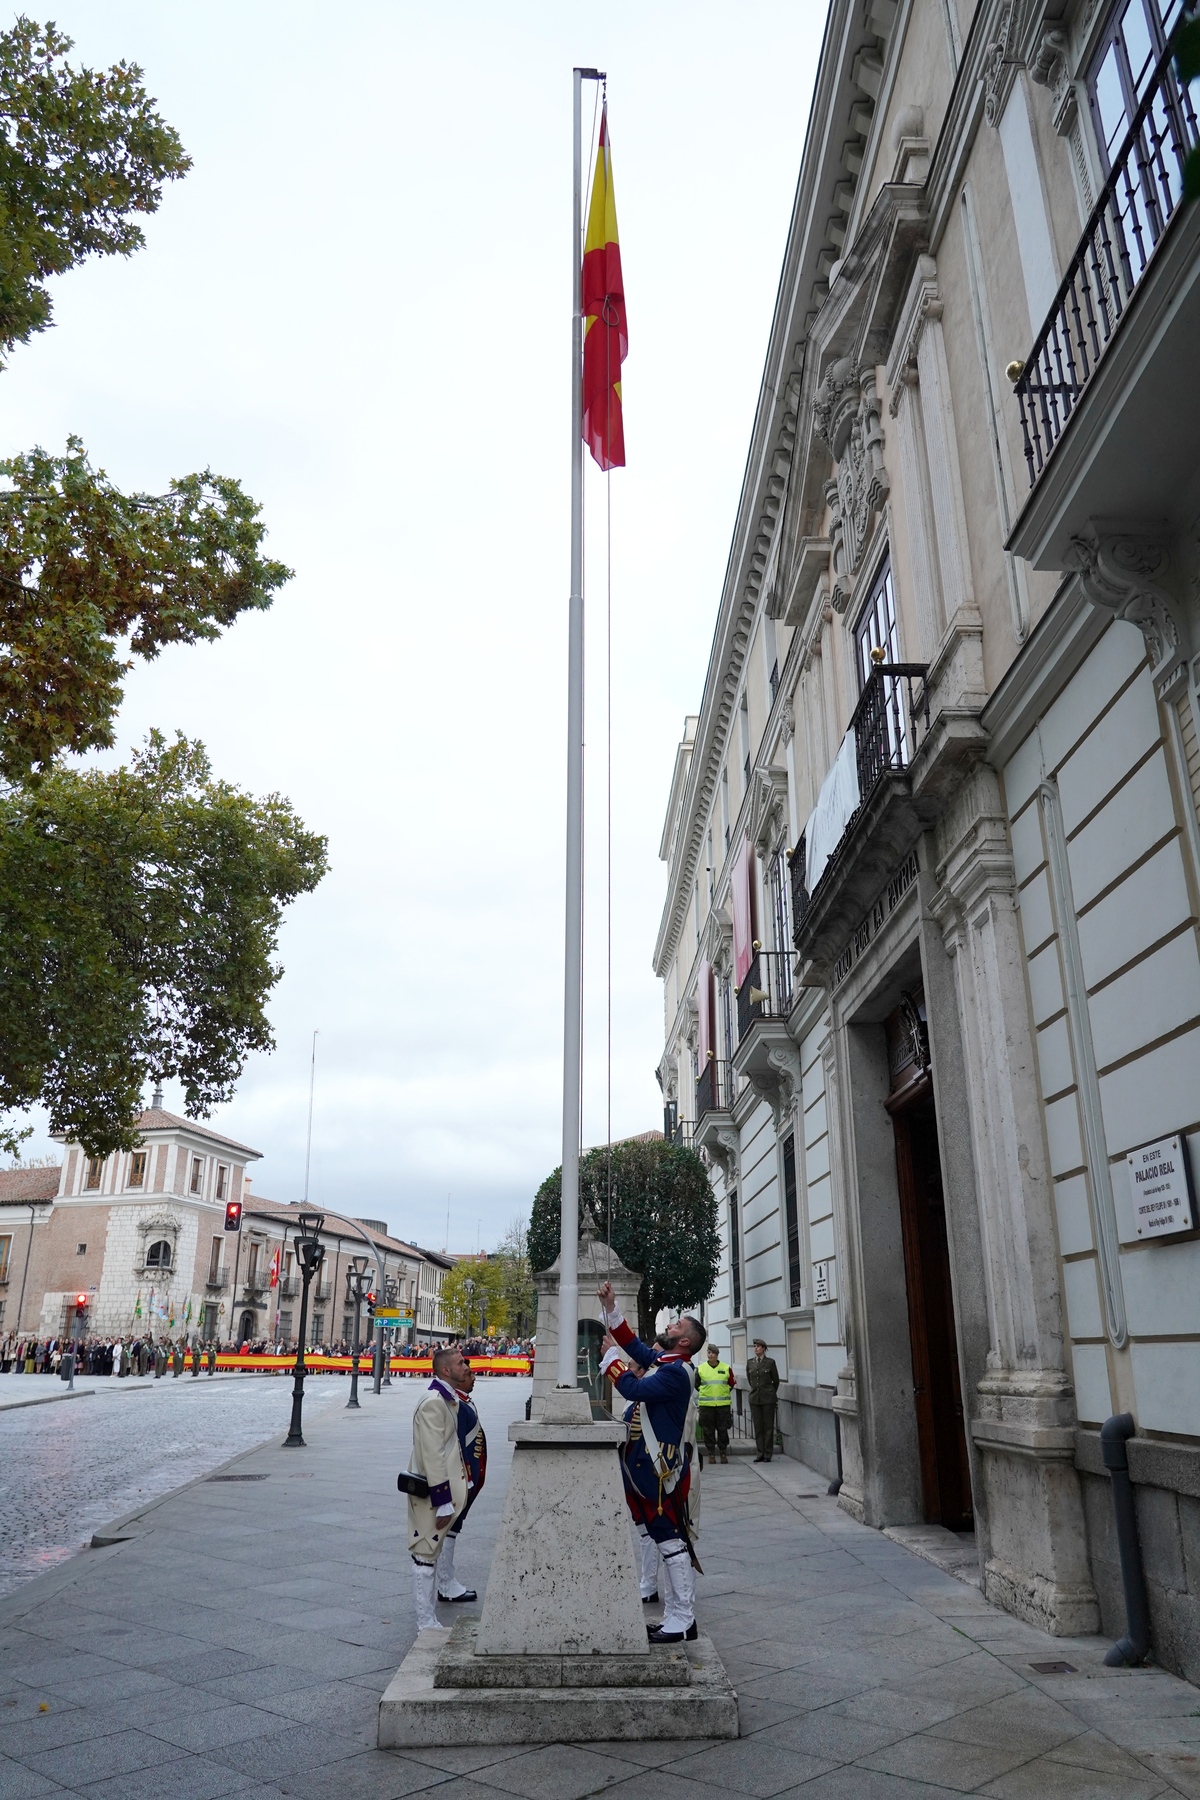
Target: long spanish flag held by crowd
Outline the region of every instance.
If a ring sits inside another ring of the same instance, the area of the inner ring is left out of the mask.
[[[620,369],[629,349],[606,108],[602,112],[594,177],[586,229],[581,284],[581,307],[584,323],[582,387],[584,440],[602,471],[625,465]]]

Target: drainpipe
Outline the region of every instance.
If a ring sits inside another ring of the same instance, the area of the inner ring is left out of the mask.
[[[837,1457],[837,1475],[835,1480],[831,1481],[827,1489],[827,1495],[834,1496],[840,1493],[843,1480],[842,1448],[840,1424],[840,1415],[834,1410],[833,1415],[835,1426],[835,1438]]]
[[[1100,1436],[1104,1463],[1110,1474],[1115,1523],[1127,1614],[1127,1635],[1121,1638],[1104,1657],[1106,1666],[1138,1666],[1146,1661],[1150,1648],[1150,1614],[1137,1522],[1135,1500],[1129,1472],[1126,1445],[1137,1429],[1131,1414],[1112,1415],[1102,1427]]]

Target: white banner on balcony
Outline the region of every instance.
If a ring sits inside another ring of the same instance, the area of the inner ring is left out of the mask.
[[[805,885],[811,896],[860,801],[855,734],[852,726],[846,732],[833,763],[824,779],[815,805],[805,826],[805,844],[806,852]]]

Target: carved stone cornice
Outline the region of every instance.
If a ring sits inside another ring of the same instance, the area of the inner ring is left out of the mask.
[[[1166,700],[1186,673],[1183,636],[1175,615],[1173,598],[1162,583],[1172,564],[1166,531],[1159,526],[1090,519],[1083,533],[1071,537],[1065,564],[1079,575],[1082,589],[1090,602],[1137,626],[1143,635],[1157,696]]]

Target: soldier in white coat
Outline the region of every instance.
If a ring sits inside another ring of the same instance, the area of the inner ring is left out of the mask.
[[[467,1506],[468,1478],[457,1428],[459,1400],[455,1388],[468,1378],[468,1365],[458,1346],[438,1347],[433,1354],[433,1381],[414,1413],[411,1471],[424,1476],[429,1488],[428,1498],[408,1497],[408,1543],[414,1571],[414,1597],[418,1631],[443,1628],[436,1612],[437,1563],[451,1525]]]

